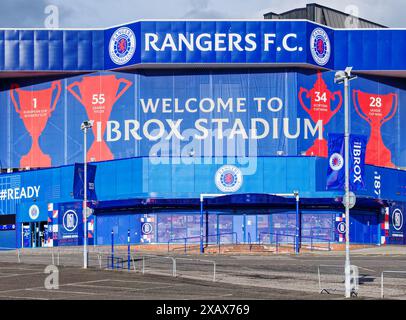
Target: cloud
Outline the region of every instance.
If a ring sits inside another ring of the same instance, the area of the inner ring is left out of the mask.
[[[0,27],[18,28],[23,27],[43,27],[46,16],[43,9],[49,4],[58,5],[60,16],[60,27],[88,28],[107,27],[141,19],[258,19],[262,19],[262,15],[266,12],[272,11],[278,13],[300,7],[304,7],[309,0],[286,0],[282,1],[270,0],[151,0],[118,0],[112,1],[83,0],[1,0],[0,15]],[[359,9],[360,17],[393,27],[406,27],[404,22],[403,13],[406,9],[406,2],[402,0],[377,0],[373,1],[367,0],[319,0],[318,3],[343,11],[349,5],[356,5]]]
[[[192,0],[191,2],[191,6],[192,8],[183,15],[182,18],[187,19],[219,19],[228,18],[228,14],[218,10],[211,8],[209,0]]]
[[[0,19],[0,27],[5,28],[40,28],[44,27],[44,23],[47,16],[45,9],[49,4],[57,5],[59,9],[60,19],[60,25],[62,26],[65,18],[69,20],[72,18],[71,15],[74,11],[68,6],[62,6],[62,1],[56,0],[51,2],[48,0],[1,0]],[[57,3],[61,1],[61,5]]]

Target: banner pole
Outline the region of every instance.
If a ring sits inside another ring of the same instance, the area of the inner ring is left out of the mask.
[[[351,298],[350,275],[350,265],[349,228],[350,224],[349,213],[350,209],[349,188],[349,93],[349,81],[348,77],[345,77],[344,82],[344,89],[345,111],[345,132],[344,136],[345,144],[345,181],[345,208],[346,230],[346,249],[345,272],[345,298]]]
[[[128,239],[127,237],[128,243],[127,253],[128,255],[128,264],[127,262],[128,272],[130,269],[130,255],[131,257],[130,250],[130,229],[128,229]]]
[[[83,248],[83,269],[87,269],[88,265],[87,250],[87,129],[85,126],[84,131],[84,191],[83,212],[83,221],[84,227],[83,225],[84,234],[83,243],[84,241]]]

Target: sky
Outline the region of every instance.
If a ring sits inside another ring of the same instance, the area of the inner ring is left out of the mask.
[[[84,28],[109,27],[140,19],[262,19],[264,13],[271,11],[279,13],[292,9],[305,6],[309,1],[301,0],[172,0],[41,0],[0,0],[0,28],[43,28],[47,17],[44,9],[50,5],[57,6],[59,13],[59,28]],[[314,0],[309,3],[316,2],[343,11],[350,6],[357,9],[360,17],[391,27],[406,27],[406,21],[403,16],[406,11],[406,0]]]

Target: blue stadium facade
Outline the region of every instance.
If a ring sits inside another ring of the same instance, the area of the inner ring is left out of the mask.
[[[357,201],[351,212],[350,234],[352,243],[380,245],[405,242],[403,219],[406,201],[406,133],[405,128],[406,76],[406,29],[336,30],[307,21],[141,21],[104,30],[0,30],[0,159],[4,174],[0,175],[0,247],[27,247],[77,245],[83,242],[82,201],[73,197],[74,165],[83,161],[83,132],[79,129],[83,120],[94,120],[94,126],[88,135],[87,160],[96,166],[95,189],[98,198],[88,202],[94,211],[88,220],[89,243],[110,244],[110,232],[114,231],[118,243],[126,243],[128,229],[133,243],[146,244],[176,242],[187,237],[190,242],[198,242],[201,229],[200,201],[204,195],[203,235],[221,235],[222,241],[230,241],[235,233],[239,242],[267,241],[267,234],[294,235],[299,230],[301,240],[344,242],[342,223],[344,219],[341,190],[327,190],[327,169],[329,165],[327,141],[330,133],[343,133],[344,117],[342,86],[334,83],[334,72],[352,65],[359,78],[351,83],[351,132],[368,136],[363,189],[356,191]],[[296,190],[299,194],[299,214],[292,194]],[[217,237],[207,237],[208,242],[217,241]]]

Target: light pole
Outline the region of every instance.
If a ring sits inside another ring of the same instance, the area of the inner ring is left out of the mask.
[[[81,125],[81,130],[83,131],[84,135],[84,189],[83,212],[83,228],[84,232],[83,237],[83,268],[87,270],[88,264],[87,241],[87,131],[93,127],[94,120],[89,120],[88,121],[84,121]]]
[[[351,294],[350,255],[350,240],[349,236],[350,223],[350,219],[349,215],[350,207],[349,168],[349,137],[350,133],[349,122],[349,81],[350,81],[356,78],[356,76],[351,75],[352,67],[348,67],[343,71],[338,71],[335,75],[334,82],[340,84],[344,84],[345,121],[344,130],[344,140],[345,148],[344,152],[345,174],[345,193],[344,197],[345,213],[346,237],[346,249],[345,272],[345,297],[350,299]]]

